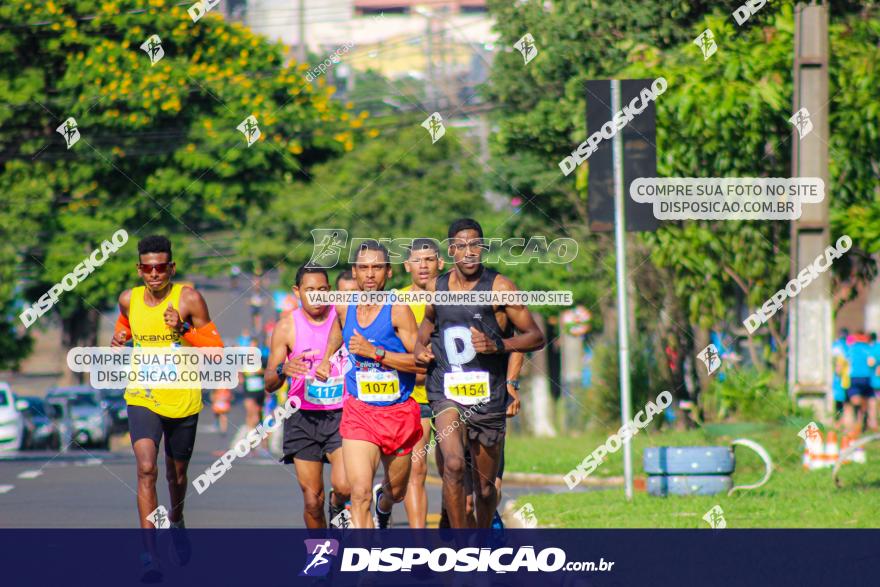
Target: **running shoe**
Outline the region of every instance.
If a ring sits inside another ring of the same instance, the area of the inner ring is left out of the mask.
[[[391,518],[391,512],[386,513],[379,511],[379,500],[382,494],[382,484],[380,483],[373,486],[374,517],[374,524],[376,528],[385,529],[390,526]]]
[[[504,524],[502,519],[497,510],[496,509],[490,528],[497,530],[504,530]]]
[[[333,490],[331,490],[328,502],[328,520],[329,518],[328,528],[345,529],[350,528],[350,514],[345,505],[339,506],[333,506]]]
[[[157,559],[152,556],[149,552],[143,552],[140,554],[141,568],[141,583],[157,583],[162,581],[163,575]]]
[[[172,540],[172,547],[170,551],[172,561],[179,566],[185,566],[190,561],[191,555],[191,544],[185,528],[184,521],[182,517],[179,522],[170,522],[170,532]]]

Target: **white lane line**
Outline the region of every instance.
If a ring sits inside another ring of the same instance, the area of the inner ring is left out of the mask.
[[[42,470],[31,470],[29,471],[25,471],[16,476],[21,479],[33,479],[42,475]]]
[[[104,462],[100,459],[96,458],[89,458],[84,461],[75,463],[76,466],[97,466],[102,464]]]
[[[15,487],[12,485],[0,485],[0,494],[3,494],[9,492]]]

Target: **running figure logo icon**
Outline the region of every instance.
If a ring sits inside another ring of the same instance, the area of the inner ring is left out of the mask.
[[[821,437],[820,430],[817,424],[811,421],[811,422],[799,431],[798,436],[805,441],[811,441],[818,438],[821,443]]]
[[[307,561],[306,565],[299,576],[324,576],[329,572],[330,568],[331,557],[335,557],[339,552],[339,544],[337,540],[331,539],[304,539],[307,555]]]
[[[348,241],[348,234],[346,230],[342,229],[314,229],[310,231],[313,238],[313,252],[309,262],[310,265],[320,268],[333,268],[339,263],[340,256]]]
[[[712,529],[722,529],[726,528],[726,521],[723,515],[723,511],[720,505],[715,505],[703,516],[703,520],[707,522]]]
[[[445,135],[445,128],[442,122],[442,117],[438,112],[434,112],[420,125],[427,129],[432,138],[432,144],[436,142]]]
[[[57,132],[63,136],[66,143],[67,149],[69,149],[80,139],[80,135],[77,123],[73,117],[69,117],[65,122],[56,129]]]
[[[531,503],[526,503],[514,513],[514,517],[519,520],[523,528],[533,528],[537,527],[537,519],[534,513],[534,508]]]
[[[714,344],[710,344],[700,352],[697,356],[706,365],[709,375],[715,372],[721,365],[721,360],[717,348]]]
[[[813,125],[810,119],[810,114],[807,108],[802,108],[792,116],[789,120],[795,127],[799,135],[799,139],[802,139],[813,130]]]
[[[710,28],[705,30],[692,42],[701,49],[704,59],[704,61],[709,59],[717,50],[717,45],[714,39],[714,36]]]
[[[524,58],[524,64],[528,64],[538,53],[533,36],[529,33],[526,33],[523,37],[514,44],[514,48],[521,52]]]
[[[161,45],[161,40],[158,35],[154,34],[147,39],[140,47],[144,51],[146,52],[149,57],[151,62],[151,66],[154,65],[164,57],[164,51]]]
[[[163,505],[159,505],[155,510],[148,515],[147,520],[151,522],[157,529],[165,529],[170,528],[170,521],[167,510]]]
[[[247,142],[247,146],[249,147],[260,138],[261,132],[258,126],[258,122],[254,115],[250,115],[241,123],[236,128],[245,135]]]

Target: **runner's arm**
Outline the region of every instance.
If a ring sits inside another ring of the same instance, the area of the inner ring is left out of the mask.
[[[265,393],[272,393],[279,389],[284,384],[284,378],[277,375],[277,366],[285,362],[290,349],[295,343],[295,330],[294,321],[291,314],[273,328],[270,345],[270,353],[267,361],[267,365],[264,375]]]
[[[120,313],[114,328],[114,334],[111,340],[110,346],[115,347],[122,346],[132,338],[131,329],[128,316],[131,296],[131,290],[126,290],[118,297],[118,302]]]
[[[329,377],[331,369],[330,364],[330,358],[337,352],[344,342],[342,334],[342,315],[338,311],[329,332],[327,345],[324,356],[315,370],[315,377],[320,381],[326,381]]]
[[[504,310],[510,322],[518,333],[510,338],[502,339],[504,346],[504,352],[528,352],[540,350],[545,346],[546,342],[545,336],[536,323],[528,307],[521,305],[506,305]],[[508,278],[498,275],[493,286],[493,291],[517,291],[516,286]]]
[[[520,372],[524,363],[524,353],[518,352],[512,352],[509,357],[507,375],[507,380],[518,380]]]
[[[196,347],[222,347],[223,343],[216,326],[211,320],[206,302],[200,293],[189,287],[184,287],[181,293],[180,298],[178,318],[188,323],[192,326],[182,335],[184,340]],[[179,322],[176,326],[179,332],[185,327]]]
[[[512,352],[509,357],[507,375],[507,381],[517,381],[524,361],[525,353],[517,352]],[[508,393],[512,400],[507,407],[506,412],[507,417],[514,417],[520,412],[520,399],[519,390],[512,385],[508,383],[507,388]]]
[[[422,366],[426,367],[433,358],[431,351],[430,338],[434,330],[436,315],[433,304],[426,304],[425,311],[423,319],[418,328],[413,354],[416,359],[416,363]],[[436,290],[436,278],[432,278],[426,285],[425,289],[432,292]]]
[[[414,315],[408,305],[393,305],[392,310],[392,325],[405,348],[408,352],[402,353],[386,351],[382,364],[387,367],[400,371],[417,374],[426,372],[425,368],[417,366],[412,352],[415,346],[416,336],[418,331]]]

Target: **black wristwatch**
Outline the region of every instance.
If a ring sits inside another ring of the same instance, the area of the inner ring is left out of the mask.
[[[283,379],[283,370],[285,362],[281,362],[276,368],[276,373],[278,377]]]
[[[520,385],[519,380],[508,380],[507,379],[506,384],[514,388],[514,390],[519,391],[520,387]]]
[[[192,325],[187,322],[183,321],[181,325],[180,332],[181,335],[184,335],[192,329]]]

